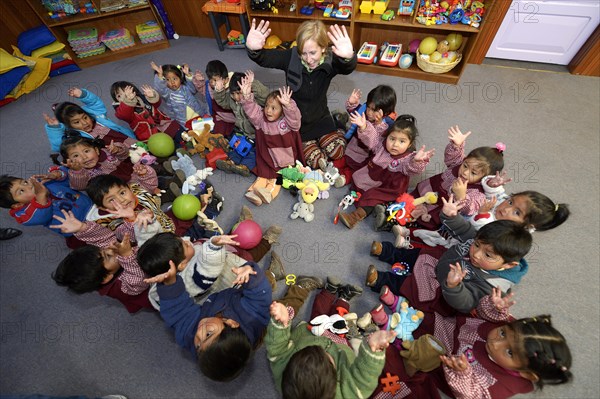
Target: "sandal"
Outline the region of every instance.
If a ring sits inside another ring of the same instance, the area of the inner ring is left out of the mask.
[[[8,227],[10,228],[0,228],[0,240],[8,240],[19,236],[23,233],[20,230],[12,228]]]

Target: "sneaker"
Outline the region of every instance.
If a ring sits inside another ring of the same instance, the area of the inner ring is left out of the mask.
[[[339,289],[338,294],[339,294],[339,298],[348,302],[353,298],[357,296],[359,296],[363,293],[363,289],[359,286],[353,285],[347,284],[349,285],[345,285]]]
[[[324,289],[331,293],[332,294],[337,296],[339,291],[342,286],[340,279],[334,276],[328,276],[327,279]]]
[[[378,272],[375,266],[373,265],[369,265],[365,281],[365,285],[369,287],[373,287],[376,283],[378,278]]]
[[[385,312],[382,304],[379,304],[377,307],[370,311],[371,316],[374,323],[379,326],[384,326],[387,324],[388,320],[388,316]]]
[[[298,276],[297,280],[296,281],[296,285],[308,291],[310,291],[323,288],[324,284],[323,283],[319,278],[312,276]]]
[[[381,242],[375,241],[373,241],[371,247],[370,252],[371,256],[380,256],[382,252],[382,246]]]
[[[282,233],[282,229],[281,227],[276,225],[272,225],[265,231],[262,237],[266,240],[272,245],[278,242],[280,234]]]
[[[273,290],[276,288],[276,282],[281,280],[285,278],[285,272],[283,264],[280,258],[276,253],[272,251],[271,254],[271,262],[265,274],[270,283]]]
[[[401,235],[398,235],[395,240],[395,242],[394,246],[397,248],[411,249],[414,247],[413,246],[410,242],[410,237],[405,237]]]
[[[228,159],[224,160],[220,159],[216,161],[216,167],[221,170],[227,173],[234,173],[246,177],[250,176],[250,171],[247,166],[240,164],[235,164],[232,160]]]
[[[243,221],[246,220],[253,220],[253,216],[251,210],[245,205],[243,205],[241,209],[238,221],[238,223]]]
[[[373,211],[375,219],[374,226],[375,230],[378,231],[385,225],[387,217],[386,212],[386,208],[383,204],[379,204],[374,207],[374,211]]]
[[[346,179],[344,175],[340,175],[335,181],[334,183],[334,187],[336,188],[340,188],[346,185]]]

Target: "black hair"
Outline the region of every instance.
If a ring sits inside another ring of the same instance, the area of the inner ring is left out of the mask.
[[[498,150],[497,148],[491,147],[479,147],[474,149],[467,155],[465,159],[472,158],[484,163],[486,168],[485,175],[494,175],[498,172],[502,171],[504,167],[503,151]]]
[[[491,245],[495,253],[503,258],[506,263],[519,261],[530,251],[532,244],[532,234],[520,223],[509,220],[497,220],[482,227],[476,234],[475,239],[482,243]]]
[[[541,390],[545,384],[556,385],[571,381],[573,377],[571,372],[572,360],[571,352],[563,335],[552,326],[550,315],[541,315],[536,317],[520,319],[506,325],[513,330],[522,352],[516,354],[528,363],[523,371],[534,373],[538,378],[537,385]]]
[[[367,98],[367,106],[373,104],[375,110],[382,109],[384,116],[391,114],[395,109],[397,100],[395,90],[391,87],[387,85],[379,85],[368,93]]]
[[[226,66],[222,61],[218,60],[212,60],[207,63],[205,71],[208,80],[216,76],[224,79],[228,77],[228,70]]]
[[[71,128],[70,121],[71,118],[77,115],[82,114],[88,115],[95,126],[96,120],[92,115],[87,112],[80,106],[74,103],[68,102],[62,102],[64,103],[57,104],[54,108],[54,112],[56,117],[59,122],[63,123],[66,127]]]
[[[269,100],[274,99],[278,102],[279,102],[278,97],[280,94],[279,90],[275,90],[271,92],[270,92],[265,99],[265,105]]]
[[[9,209],[13,205],[17,203],[14,199],[10,191],[10,190],[15,182],[21,180],[21,178],[10,176],[5,174],[0,176],[0,207]]]
[[[58,285],[65,286],[76,293],[81,294],[97,290],[101,287],[104,280],[110,273],[104,267],[104,261],[100,248],[92,245],[86,245],[70,252],[59,264],[56,270],[52,273],[51,277]]]
[[[95,205],[99,207],[103,207],[103,201],[104,197],[112,187],[130,187],[123,180],[118,177],[111,175],[99,175],[89,180],[88,184],[85,191]]]
[[[324,349],[319,346],[308,346],[292,355],[282,374],[282,395],[284,399],[333,399],[336,393],[337,375],[335,368]]]
[[[523,196],[527,197],[529,202],[527,212],[525,216],[525,222],[527,226],[532,226],[539,231],[543,231],[552,229],[562,224],[568,219],[570,213],[567,203],[556,204],[548,197],[536,191],[524,191],[512,195],[512,197],[519,196]]]
[[[229,84],[229,90],[231,94],[242,91],[241,90],[239,84],[241,84],[242,77],[243,79],[245,75],[245,74],[238,72],[234,72],[230,79]]]
[[[247,337],[240,328],[235,328],[225,325],[217,340],[204,350],[197,349],[197,358],[198,364],[202,373],[209,378],[216,381],[230,381],[236,378],[244,369],[249,359],[252,352],[252,347]]]
[[[60,155],[64,163],[68,158],[68,152],[71,147],[78,145],[82,145],[99,149],[105,148],[105,144],[102,139],[96,138],[93,139],[91,138],[81,136],[80,132],[76,130],[72,129],[68,129],[64,132],[62,141],[59,149],[59,154],[56,153],[51,154],[50,157],[55,165],[62,165],[58,157],[60,153]]]
[[[416,119],[413,115],[404,114],[397,117],[393,124],[387,131],[384,135],[385,138],[392,132],[401,132],[406,134],[411,143],[407,151],[414,151],[416,147],[416,139],[418,136],[418,130],[416,126]]]
[[[163,232],[155,235],[149,239],[138,249],[137,258],[138,264],[145,273],[152,277],[167,272],[170,268],[169,261],[173,261],[176,266],[180,264],[185,259],[184,248],[181,238],[177,237],[174,233],[168,232]]]
[[[148,101],[145,96],[138,88],[135,84],[125,81],[116,81],[111,85],[110,92],[113,101],[118,101],[117,96],[119,89],[124,91],[127,86],[132,86],[133,90],[137,97],[141,98],[143,102],[149,105]]]
[[[179,66],[171,64],[164,64],[166,65],[162,65],[163,76],[167,74],[169,72],[173,73],[178,77],[180,78],[182,86],[184,83],[185,85],[186,79],[185,74],[184,74]]]

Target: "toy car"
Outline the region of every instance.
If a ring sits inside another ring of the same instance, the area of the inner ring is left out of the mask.
[[[385,21],[389,21],[394,19],[395,18],[395,14],[393,10],[387,10],[381,15],[381,19]]]

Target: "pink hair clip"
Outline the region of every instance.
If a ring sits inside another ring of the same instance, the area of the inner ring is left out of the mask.
[[[495,148],[500,152],[503,153],[506,149],[506,145],[504,144],[505,143],[499,142],[495,144]]]

